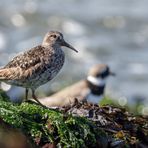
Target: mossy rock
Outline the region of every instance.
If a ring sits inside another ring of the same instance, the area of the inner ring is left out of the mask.
[[[6,138],[6,143],[12,143],[7,140],[12,138],[10,137],[18,137],[12,140],[16,141],[23,141],[18,144],[25,144],[24,148],[41,147],[51,147],[49,148],[58,147],[83,148],[92,147],[103,148],[112,147],[110,148],[119,147],[138,147],[142,145],[147,146],[148,144],[148,117],[139,116],[135,116],[127,112],[127,110],[122,108],[117,107],[110,105],[100,106],[92,104],[86,103],[81,103],[76,106],[74,106],[67,110],[66,107],[64,110],[56,109],[51,109],[44,107],[32,102],[25,102],[19,105],[12,103],[4,92],[0,91],[0,142],[0,147],[7,147],[2,145],[1,144]],[[80,114],[74,114],[78,111]],[[81,110],[84,114],[81,116]],[[5,134],[9,132],[9,135]],[[15,135],[11,133],[15,133]]]
[[[14,104],[10,102],[2,101],[0,101],[0,116],[3,121],[7,123],[13,127],[18,129],[22,131],[34,145],[42,146],[46,144],[51,144],[51,143],[57,146],[66,147],[96,147],[96,145],[101,145],[101,142],[98,142],[98,139],[107,136],[105,132],[97,127],[96,127],[94,123],[83,117],[75,117],[71,115],[68,115],[56,110],[50,109],[45,108],[33,103],[23,103],[20,105]]]

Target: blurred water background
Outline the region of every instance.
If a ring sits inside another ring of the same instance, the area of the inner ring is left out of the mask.
[[[93,0],[89,1],[83,0],[43,0],[45,1],[37,0],[1,0],[0,5],[0,66],[7,64],[9,60],[16,55],[16,54],[41,43],[46,32],[50,30],[58,30],[63,32],[65,39],[75,47],[80,52],[77,54],[65,48],[66,60],[64,67],[55,79],[51,82],[39,88],[37,92],[40,97],[47,95],[52,91],[56,91],[63,87],[73,83],[85,77],[89,68],[96,63],[106,63],[111,67],[112,71],[116,72],[117,76],[116,78],[109,78],[107,86],[106,93],[118,98],[122,106],[128,102],[132,104],[136,100],[144,101],[145,105],[145,111],[148,112],[148,8],[147,10],[148,0]],[[7,91],[12,99],[17,98],[24,94],[24,89],[13,87]],[[8,87],[2,84],[3,89],[8,89]]]

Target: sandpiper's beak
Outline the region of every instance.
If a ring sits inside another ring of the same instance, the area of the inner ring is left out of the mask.
[[[76,52],[78,52],[76,49],[66,42],[64,40],[62,43],[62,47],[63,46],[67,47],[75,51]]]
[[[115,73],[110,71],[109,74],[109,75],[113,76],[117,76],[116,75]]]

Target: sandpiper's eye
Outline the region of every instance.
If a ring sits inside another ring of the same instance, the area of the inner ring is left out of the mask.
[[[62,40],[62,37],[60,36],[57,38],[60,40]]]
[[[58,36],[54,35],[49,36],[55,38]]]

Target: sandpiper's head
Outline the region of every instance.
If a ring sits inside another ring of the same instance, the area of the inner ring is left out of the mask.
[[[98,86],[103,85],[105,85],[105,81],[108,76],[115,76],[115,73],[111,72],[109,66],[105,64],[96,64],[98,65],[94,65],[89,71],[88,75],[87,80],[91,83]]]
[[[51,31],[46,34],[42,43],[43,46],[53,45],[56,44],[54,45],[64,46],[69,48],[75,51],[75,52],[79,52],[78,51],[64,40],[63,35],[63,34],[57,31]]]

